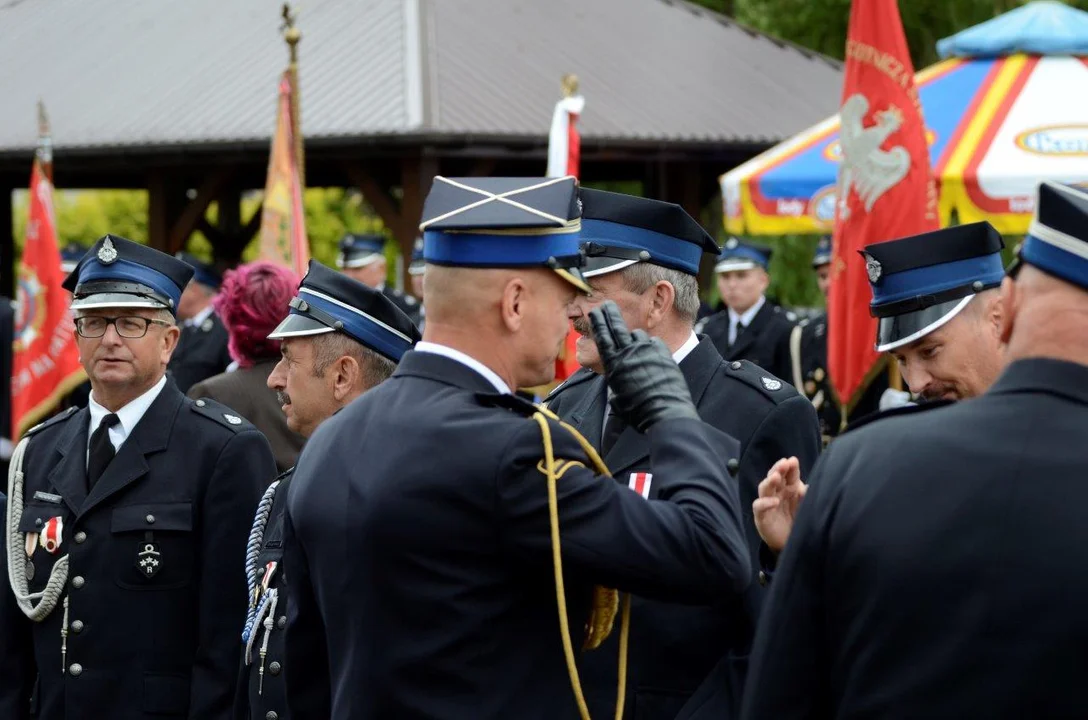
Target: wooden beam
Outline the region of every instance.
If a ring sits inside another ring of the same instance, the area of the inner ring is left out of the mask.
[[[203,218],[210,204],[221,192],[231,178],[234,172],[232,168],[224,168],[214,172],[206,177],[197,191],[196,197],[187,204],[176,219],[171,225],[168,240],[168,253],[174,254],[183,248],[189,237],[196,228],[199,220]]]
[[[392,195],[388,188],[384,187],[366,170],[362,167],[351,163],[345,162],[343,166],[348,178],[360,191],[365,199],[378,214],[386,226],[396,235],[396,227],[401,223],[401,211],[400,204]]]
[[[469,171],[469,176],[474,177],[485,177],[493,175],[497,164],[497,159],[492,157],[483,157],[477,159],[472,165]]]
[[[15,250],[13,206],[14,201],[12,188],[6,187],[0,187],[0,274],[3,280],[0,286],[0,293],[11,299],[15,299]]]

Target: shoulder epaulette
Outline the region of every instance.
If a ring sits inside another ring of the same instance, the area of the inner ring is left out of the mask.
[[[728,375],[744,382],[758,391],[777,404],[798,395],[798,391],[789,382],[779,379],[757,365],[745,360],[737,360],[735,361],[726,361],[725,366]]]
[[[476,398],[483,406],[503,408],[525,416],[529,417],[536,413],[540,409],[533,403],[514,394],[502,393],[495,393],[477,393]]]
[[[250,422],[225,405],[207,398],[201,398],[192,402],[190,406],[194,412],[236,432],[254,428]]]
[[[46,428],[59,423],[68,419],[77,412],[79,408],[75,407],[69,407],[68,409],[36,425],[27,430],[24,436],[30,436]]]
[[[937,400],[918,404],[906,405],[868,414],[848,424],[840,436],[876,422],[889,418],[905,416],[920,413],[954,404],[955,400]]]
[[[569,388],[576,386],[593,379],[597,377],[597,374],[591,370],[583,367],[578,370],[563,382],[551,391],[542,402],[547,403]]]

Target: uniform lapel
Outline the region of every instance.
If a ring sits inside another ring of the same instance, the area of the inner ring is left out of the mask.
[[[752,346],[761,332],[763,327],[768,321],[769,317],[768,313],[774,311],[766,300],[746,329],[739,333],[736,341],[729,350],[728,359],[743,359],[744,355]]]
[[[80,508],[79,514],[83,515],[147,474],[149,468],[145,456],[167,448],[173,424],[184,397],[173,383],[169,381],[127,438]]]
[[[580,400],[575,404],[567,415],[567,422],[587,439],[595,449],[600,450],[602,437],[607,398],[607,388],[605,379],[602,375],[585,382],[586,388]]]
[[[60,458],[48,475],[47,481],[54,490],[63,497],[64,501],[74,513],[78,513],[86,498],[86,471],[88,440],[89,412],[88,408],[83,408],[65,423],[65,427],[55,446]]]
[[[695,348],[680,362],[680,368],[697,407],[722,359],[709,338],[703,337]],[[638,432],[634,427],[628,426],[622,432],[604,460],[614,476],[621,476],[633,468],[646,466],[646,462],[649,458],[649,446],[643,434]]]

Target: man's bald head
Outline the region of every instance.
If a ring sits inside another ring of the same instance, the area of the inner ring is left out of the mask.
[[[521,388],[549,383],[554,377],[554,362],[561,349],[568,330],[567,309],[576,294],[575,288],[550,269],[542,268],[488,269],[427,265],[424,276],[424,290],[428,303],[424,340],[460,348],[469,347],[474,350],[468,354],[479,359],[486,358],[488,367],[504,369],[500,374]]]
[[[1014,278],[1005,278],[1001,288],[1004,316],[1001,339],[1009,344],[1008,357],[1009,361],[1030,357],[1045,357],[1063,359],[1088,365],[1088,290],[1055,277],[1029,264],[1023,264]]]

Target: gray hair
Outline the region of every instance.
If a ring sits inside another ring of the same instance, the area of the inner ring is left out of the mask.
[[[372,388],[390,377],[394,371],[396,366],[394,362],[370,349],[341,332],[334,332],[313,336],[313,374],[317,377],[322,376],[333,362],[345,356],[355,359],[360,368],[362,385],[364,389]]]
[[[625,289],[636,294],[643,294],[659,282],[664,281],[672,285],[675,293],[673,306],[676,313],[685,321],[693,324],[697,316],[700,304],[697,277],[684,272],[647,262],[638,262],[619,271],[623,279]]]

